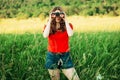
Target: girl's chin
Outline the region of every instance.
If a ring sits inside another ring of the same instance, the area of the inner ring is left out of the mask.
[[[61,21],[55,21],[59,23]]]

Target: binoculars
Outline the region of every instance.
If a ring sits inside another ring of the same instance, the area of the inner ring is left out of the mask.
[[[53,17],[60,17],[64,18],[65,15],[64,12],[52,12],[51,15]]]

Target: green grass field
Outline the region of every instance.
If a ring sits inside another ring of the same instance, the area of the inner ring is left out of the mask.
[[[76,32],[70,39],[71,53],[72,59],[74,63],[76,69],[81,80],[119,80],[120,78],[120,32],[96,32],[78,33]],[[34,34],[26,33],[24,34],[0,34],[0,79],[3,80],[50,80],[49,75],[47,71],[44,66],[45,62],[45,58],[47,49],[47,39],[43,38],[42,34]],[[65,76],[64,76],[61,71],[61,80],[67,80]],[[97,79],[98,77],[103,78],[101,79]]]

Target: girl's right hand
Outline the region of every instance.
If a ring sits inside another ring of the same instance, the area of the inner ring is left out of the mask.
[[[56,16],[54,13],[50,13],[50,16],[51,18],[55,18]]]
[[[55,15],[51,13],[49,15],[49,21],[51,21],[54,17],[55,19]]]

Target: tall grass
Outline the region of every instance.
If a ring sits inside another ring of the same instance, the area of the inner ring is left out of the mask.
[[[102,33],[98,32],[100,33],[90,33],[74,34],[77,36],[73,36],[71,39],[71,52],[74,54],[72,54],[75,65],[78,70],[80,76],[82,80],[95,80],[99,74],[103,79],[101,80],[118,80],[120,78],[119,74],[120,64],[120,46],[120,39],[119,32],[117,33]]]
[[[71,53],[72,59],[74,63],[76,69],[81,80],[96,80],[98,76],[102,78],[102,80],[116,80],[120,79],[120,32],[98,32],[96,33],[75,33],[70,39]],[[3,80],[50,80],[49,75],[47,71],[44,66],[45,62],[45,58],[47,49],[47,39],[44,39],[41,34],[33,34],[27,33],[25,34],[0,34],[0,79]],[[64,76],[61,71],[61,80],[66,80],[65,76]]]

